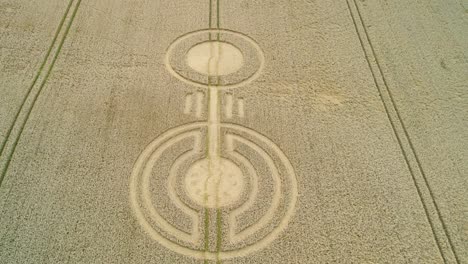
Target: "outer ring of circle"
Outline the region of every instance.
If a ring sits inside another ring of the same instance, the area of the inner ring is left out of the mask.
[[[294,213],[298,195],[297,179],[291,164],[285,155],[270,139],[251,129],[234,124],[226,123],[222,123],[221,127],[238,130],[252,135],[259,140],[268,143],[281,160],[287,171],[286,175],[291,181],[291,197],[287,207],[287,210],[280,222],[270,233],[257,242],[244,248],[228,251],[222,251],[218,253],[208,252],[187,248],[175,243],[161,235],[158,231],[151,227],[151,224],[145,219],[145,215],[140,205],[138,192],[139,188],[138,183],[144,166],[134,169],[131,176],[130,183],[130,202],[134,212],[142,223],[140,223],[152,238],[167,248],[180,254],[199,259],[207,259],[211,260],[222,259],[228,259],[245,256],[264,248],[270,243],[275,240],[286,227],[290,219]],[[198,122],[190,124],[176,127],[165,132],[153,141],[161,141],[161,144],[152,145],[152,143],[147,147],[152,147],[148,155],[140,155],[135,164],[146,164],[148,157],[163,143],[174,135],[178,135],[197,128],[201,128],[209,125],[205,122]]]
[[[213,33],[223,33],[233,35],[243,39],[250,43],[257,51],[260,62],[260,64],[256,72],[245,79],[237,83],[232,84],[220,85],[216,85],[216,88],[220,89],[220,90],[236,88],[243,86],[253,81],[259,76],[263,69],[265,65],[265,57],[263,51],[257,42],[251,38],[238,32],[230,30],[224,29],[204,29],[202,30],[194,31],[183,35],[175,40],[167,49],[164,62],[168,71],[174,76],[180,80],[188,84],[192,85],[196,87],[205,88],[209,88],[210,85],[203,83],[197,82],[193,80],[187,78],[175,71],[170,62],[171,55],[176,46],[177,46],[183,41],[193,36],[202,34]]]

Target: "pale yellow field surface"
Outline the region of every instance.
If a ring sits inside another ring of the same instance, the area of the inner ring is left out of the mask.
[[[0,263],[227,263],[303,263],[468,263],[468,2],[464,0],[189,0],[0,0]]]

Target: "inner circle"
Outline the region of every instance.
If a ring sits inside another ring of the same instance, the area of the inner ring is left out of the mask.
[[[244,62],[244,57],[241,51],[236,47],[230,43],[219,41],[208,41],[197,44],[191,48],[186,55],[186,62],[188,66],[197,72],[209,76],[219,76],[228,75],[237,72],[242,66]]]
[[[240,168],[234,163],[224,158],[220,158],[213,160],[206,158],[198,161],[192,164],[185,175],[184,184],[188,195],[194,202],[203,207],[208,208],[216,208],[225,207],[233,204],[240,199],[245,185],[243,174]]]

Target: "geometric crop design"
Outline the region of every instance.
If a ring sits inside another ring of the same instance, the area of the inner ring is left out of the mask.
[[[181,254],[204,260],[220,260],[244,256],[268,246],[286,228],[294,212],[298,195],[297,182],[293,167],[281,149],[267,137],[256,131],[241,125],[227,122],[232,116],[233,110],[237,105],[237,114],[241,119],[245,114],[243,98],[233,98],[228,90],[247,86],[261,74],[265,61],[262,49],[254,40],[243,34],[217,27],[188,33],[175,40],[167,50],[165,61],[168,72],[178,79],[193,87],[196,93],[196,116],[200,117],[201,108],[206,108],[206,121],[190,123],[170,129],[158,137],[145,148],[136,161],[130,183],[130,202],[137,219],[149,236],[167,248]],[[186,96],[184,113],[189,114],[194,106],[193,93]]]

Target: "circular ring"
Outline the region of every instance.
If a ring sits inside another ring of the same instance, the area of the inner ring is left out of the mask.
[[[185,134],[190,131],[202,128],[208,125],[206,122],[195,122],[197,123],[187,124],[171,129],[160,136],[150,143],[137,159],[130,181],[130,200],[131,206],[139,222],[148,234],[155,240],[167,248],[177,253],[200,259],[207,259],[211,260],[222,259],[229,259],[248,255],[265,247],[278,237],[287,226],[294,213],[298,195],[297,179],[293,168],[290,162],[281,149],[268,138],[252,129],[237,125],[222,122],[221,127],[248,134],[257,141],[267,145],[270,149],[279,159],[285,169],[284,177],[288,179],[290,183],[290,196],[288,200],[285,213],[276,227],[265,236],[253,244],[238,249],[218,252],[207,252],[187,247],[170,240],[164,236],[152,226],[151,221],[145,213],[140,201],[141,191],[141,182],[144,170],[149,161],[150,156],[175,137]]]
[[[209,88],[210,84],[198,82],[185,77],[176,71],[172,66],[170,62],[171,55],[174,49],[183,41],[191,37],[203,34],[214,33],[219,33],[231,35],[241,38],[251,44],[257,52],[258,57],[260,65],[256,71],[251,75],[247,78],[239,82],[230,84],[220,85],[216,85],[217,88],[221,90],[236,88],[240,87],[252,82],[254,80],[259,76],[265,65],[265,57],[263,51],[257,42],[248,36],[238,32],[230,30],[224,29],[205,29],[191,32],[183,35],[175,40],[168,48],[166,52],[165,60],[164,62],[168,71],[175,77],[180,80],[188,84],[196,87],[205,88]]]

